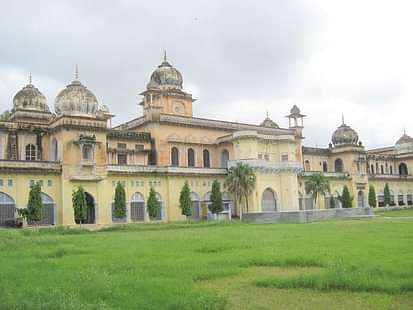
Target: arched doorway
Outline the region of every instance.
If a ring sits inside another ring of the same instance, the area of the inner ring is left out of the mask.
[[[268,188],[266,189],[265,189],[262,195],[261,208],[262,212],[273,212],[277,211],[276,201],[276,197],[275,194],[272,189]]]
[[[86,217],[85,222],[84,220],[83,224],[94,224],[95,222],[95,200],[93,196],[90,193],[86,192],[85,192],[87,208]],[[80,224],[78,223],[80,222],[76,221],[77,224]]]
[[[15,203],[14,199],[6,193],[0,192],[0,226],[5,226],[7,221],[10,220],[14,220],[15,218],[15,209],[16,211]]]
[[[131,220],[135,222],[144,221],[145,215],[145,203],[144,196],[139,192],[135,192],[132,196],[130,205],[131,219]]]
[[[191,195],[192,207],[192,211],[191,218],[196,220],[201,218],[202,214],[201,215],[200,203],[200,199],[198,194],[194,192],[192,192]]]
[[[41,219],[37,224],[33,221],[27,221],[28,225],[36,225],[34,224],[41,225],[54,225],[54,204],[55,206],[53,199],[48,195],[42,192],[40,195],[41,195],[41,199],[42,201],[43,207],[41,210]]]
[[[363,208],[365,207],[364,200],[364,192],[360,190],[358,193],[357,198],[358,196],[358,206],[359,208]]]

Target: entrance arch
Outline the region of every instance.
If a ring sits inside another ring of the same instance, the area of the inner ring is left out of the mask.
[[[84,224],[95,224],[95,205],[96,205],[94,197],[89,193],[85,191],[87,209],[85,222],[84,220],[83,223]],[[79,224],[79,221],[75,220],[76,224]]]
[[[191,218],[194,219],[200,219],[202,215],[201,213],[200,204],[200,199],[198,194],[194,192],[192,192],[191,195],[192,207]]]
[[[365,207],[364,198],[364,192],[360,190],[358,193],[357,198],[358,196],[358,206],[359,208],[363,208]]]
[[[42,201],[43,207],[41,211],[41,219],[39,223],[37,224],[42,225],[54,225],[55,223],[54,214],[55,204],[53,198],[47,194],[42,192],[40,195],[41,195],[41,199]],[[30,223],[28,220],[28,224],[31,225],[35,223]]]
[[[2,226],[6,225],[6,221],[15,219],[15,212],[16,208],[15,206],[15,202],[13,198],[7,194],[3,192],[0,192],[0,226]]]
[[[131,216],[131,220],[135,222],[144,221],[145,215],[145,202],[143,194],[140,193],[140,192],[136,192],[132,195],[131,199],[130,208]]]
[[[274,191],[272,189],[268,188],[266,188],[263,193],[262,195],[261,208],[262,212],[276,212],[277,210],[276,196]]]

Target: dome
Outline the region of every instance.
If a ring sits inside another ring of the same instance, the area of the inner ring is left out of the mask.
[[[336,129],[332,136],[332,141],[334,145],[347,144],[357,144],[358,140],[358,135],[356,131],[349,126],[344,123],[344,118],[341,126]]]
[[[67,115],[82,115],[95,116],[98,109],[98,103],[96,98],[94,94],[78,80],[76,79],[66,86],[57,96],[55,100],[55,110],[58,115],[64,114]]]
[[[265,119],[261,122],[260,126],[264,127],[275,128],[279,128],[279,127],[273,120],[269,118],[268,113],[267,114],[267,115]]]
[[[13,110],[28,110],[44,112],[49,112],[49,108],[47,104],[47,99],[31,82],[27,85],[17,92],[13,99]]]
[[[301,114],[300,109],[295,105],[294,104],[290,111],[291,115],[296,115]]]
[[[150,82],[146,85],[148,89],[173,89],[182,90],[183,80],[181,73],[176,69],[168,62],[166,58],[166,54],[165,53],[164,60],[152,74],[150,78]]]
[[[408,135],[405,133],[404,132],[403,136],[400,137],[398,141],[397,139],[396,145],[408,143],[413,143],[413,138]]]

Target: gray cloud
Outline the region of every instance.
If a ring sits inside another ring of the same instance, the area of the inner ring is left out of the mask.
[[[58,92],[73,79],[75,63],[79,64],[81,81],[94,92],[100,101],[108,105],[117,116],[113,123],[118,123],[140,115],[141,111],[138,106],[139,92],[144,89],[151,73],[161,60],[163,50],[167,49],[169,61],[183,73],[185,89],[197,98],[194,108],[196,116],[260,123],[267,109],[281,126],[287,125],[284,118],[293,104],[297,104],[307,113],[325,101],[325,91],[316,83],[310,86],[297,82],[306,64],[322,43],[321,36],[326,26],[324,13],[313,3],[305,0],[227,1],[69,1],[49,1],[37,2],[29,1],[2,1],[0,13],[0,76],[0,108],[4,110],[11,107],[11,99],[15,92],[27,83],[28,71],[33,73],[35,85],[46,95],[51,107]],[[319,135],[308,140],[312,143],[327,144],[332,131],[315,127],[321,126],[317,119],[312,119],[307,135]],[[371,90],[364,86],[358,89],[330,89],[328,95],[346,97],[354,95],[364,100],[374,93],[375,87]],[[397,91],[397,82],[384,95],[390,100]],[[338,120],[327,124],[333,131]]]

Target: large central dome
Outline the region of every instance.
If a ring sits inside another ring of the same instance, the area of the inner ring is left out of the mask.
[[[166,58],[166,54],[165,53],[164,60],[152,74],[150,80],[150,81],[147,85],[147,89],[159,89],[163,90],[172,89],[182,90],[183,80],[181,73],[176,69],[168,62]]]
[[[343,121],[341,126],[338,127],[335,131],[332,136],[332,141],[334,145],[353,144],[357,144],[359,138],[357,132],[349,126],[344,123],[344,118],[343,116]]]
[[[57,96],[55,100],[55,110],[58,115],[77,115],[96,116],[98,108],[98,103],[96,98],[94,94],[78,80],[76,79],[66,86]]]

